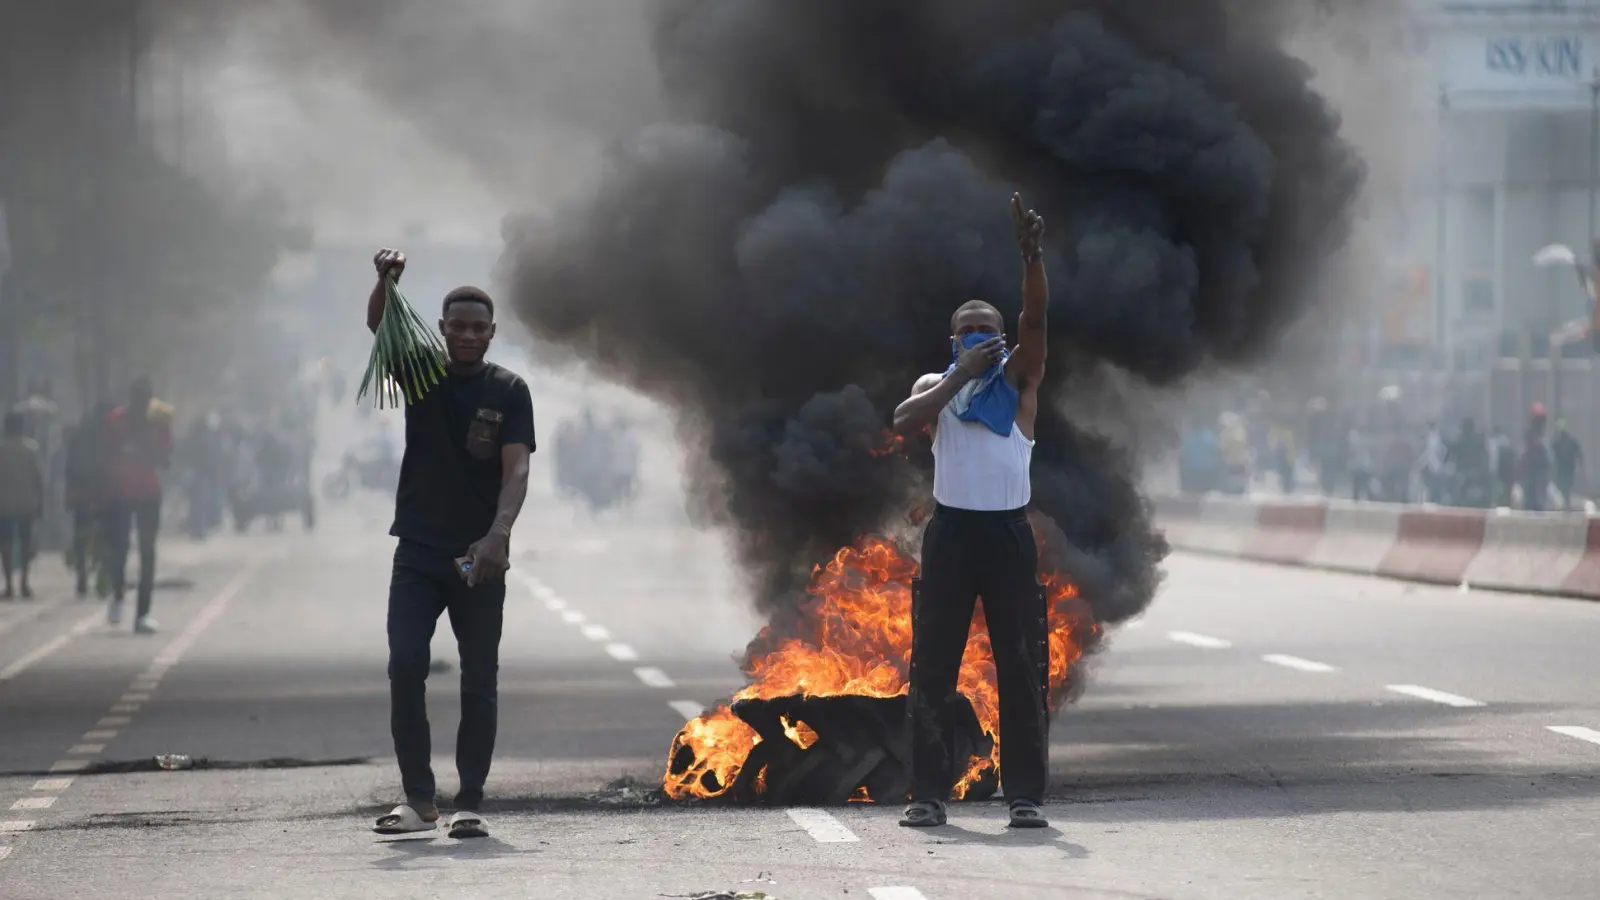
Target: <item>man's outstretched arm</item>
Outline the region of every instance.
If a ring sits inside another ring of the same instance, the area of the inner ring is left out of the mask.
[[[1047,329],[1049,294],[1048,283],[1042,256],[1043,219],[1033,210],[1024,210],[1020,195],[1013,195],[1012,214],[1025,267],[1022,289],[1022,309],[1019,319],[1018,347],[1006,365],[1007,378],[1016,386],[1035,385],[1043,378],[1047,353]]]
[[[385,248],[375,256],[374,261],[378,274],[377,280],[369,296],[367,307],[367,325],[370,331],[375,333],[381,323],[387,302],[386,281],[392,279],[397,282],[405,269],[406,261],[405,254],[401,251]]]

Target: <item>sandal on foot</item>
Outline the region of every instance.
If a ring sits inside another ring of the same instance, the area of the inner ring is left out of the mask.
[[[1009,827],[1018,828],[1042,828],[1048,826],[1048,822],[1037,803],[1027,800],[1016,800],[1009,805]]]
[[[429,810],[432,814],[431,818],[426,818],[410,805],[402,804],[393,809],[390,813],[377,819],[373,830],[380,835],[392,835],[416,833],[437,829],[438,815],[437,810]]]
[[[450,838],[458,839],[483,838],[488,836],[488,829],[486,823],[479,813],[468,811],[460,811],[453,814],[447,825],[447,833]]]
[[[947,821],[947,815],[945,805],[942,801],[917,801],[908,806],[899,822],[902,827],[932,827],[945,825]]]

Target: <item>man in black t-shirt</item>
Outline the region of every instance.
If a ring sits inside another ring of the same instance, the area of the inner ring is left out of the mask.
[[[405,443],[391,534],[398,538],[389,597],[388,624],[391,725],[406,801],[376,822],[377,833],[394,834],[436,829],[438,818],[425,697],[431,642],[439,615],[447,610],[460,652],[462,713],[455,754],[461,784],[447,828],[451,838],[484,837],[488,828],[478,811],[491,761],[497,726],[497,673],[511,530],[526,496],[530,454],[536,445],[529,387],[519,376],[483,359],[495,332],[493,301],[478,288],[462,287],[445,296],[440,327],[449,354],[447,378],[406,409]],[[368,301],[368,327],[375,332],[386,304],[385,278],[398,279],[405,268],[405,254],[383,249],[374,260],[380,277]]]

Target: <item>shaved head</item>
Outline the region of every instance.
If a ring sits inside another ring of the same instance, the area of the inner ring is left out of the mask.
[[[951,317],[951,332],[958,334],[963,330],[963,323],[978,323],[991,324],[996,334],[1004,331],[1004,319],[998,308],[987,302],[975,299],[962,304]]]

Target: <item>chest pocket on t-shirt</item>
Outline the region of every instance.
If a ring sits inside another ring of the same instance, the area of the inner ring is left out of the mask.
[[[481,407],[475,413],[468,429],[466,444],[467,452],[475,459],[485,461],[493,459],[500,448],[500,438],[503,415],[498,411]]]

